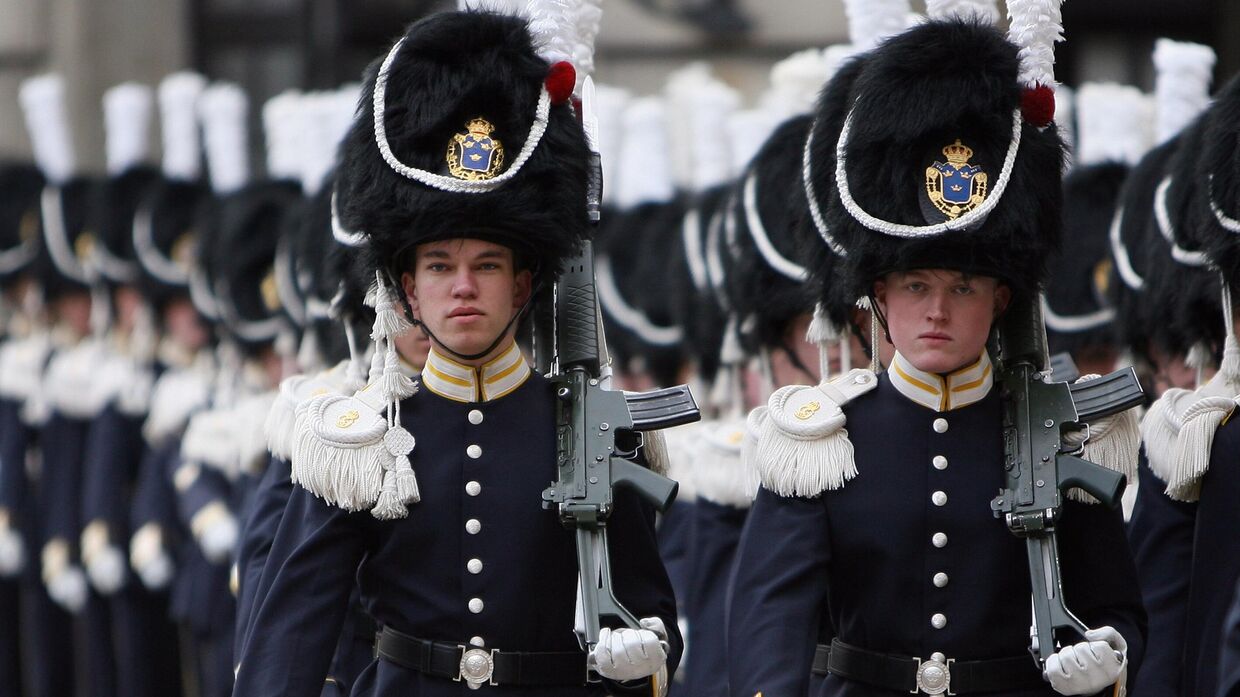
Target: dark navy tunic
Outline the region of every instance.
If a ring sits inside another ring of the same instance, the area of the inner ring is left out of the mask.
[[[381,624],[416,637],[462,644],[479,637],[487,648],[523,652],[580,650],[573,630],[577,576],[574,534],[562,526],[555,512],[541,509],[541,493],[555,477],[554,399],[547,381],[536,375],[504,397],[481,403],[452,401],[425,388],[401,404],[402,422],[418,441],[410,458],[421,489],[421,502],[410,505],[407,519],[378,521],[367,512],[350,513],[328,505],[301,488],[293,492],[270,555],[284,560],[253,617],[234,693],[238,697],[302,697],[319,693],[340,634],[355,576],[367,611]],[[620,601],[638,617],[659,616],[672,634],[668,671],[674,671],[680,648],[675,601],[655,543],[653,509],[620,490],[609,526],[615,588]],[[396,696],[473,695],[465,683],[421,674],[386,661],[375,661],[364,671],[351,694]],[[492,692],[551,696],[604,694],[602,685],[585,688],[482,688]]]
[[[938,651],[950,659],[974,660],[1029,656],[1030,586],[1025,545],[991,514],[990,502],[1004,483],[1001,413],[997,390],[991,389],[979,402],[941,413],[903,397],[884,373],[877,388],[846,405],[847,432],[854,446],[858,475],[844,486],[815,498],[782,497],[764,489],[759,493],[742,535],[729,624],[729,665],[732,696],[751,697],[760,691],[768,697],[812,694],[839,697],[902,695],[831,675],[810,681],[814,646],[836,635],[844,642],[871,651],[925,658]],[[1089,627],[1111,625],[1127,640],[1131,674],[1139,666],[1145,634],[1145,617],[1119,510],[1068,502],[1062,514],[1059,541],[1066,603]],[[1049,684],[1041,690],[1007,693],[1008,697],[1054,696]]]
[[[1149,637],[1140,675],[1130,683],[1129,696],[1134,697],[1179,695],[1185,643],[1185,628],[1193,553],[1193,541],[1198,503],[1176,501],[1165,495],[1165,485],[1150,470],[1143,451],[1140,461],[1138,494],[1128,528],[1129,540],[1137,566],[1142,593],[1149,620]]]
[[[1134,529],[1134,534],[1159,535],[1164,544],[1159,554],[1141,557],[1141,581],[1148,594],[1160,592],[1167,594],[1169,606],[1177,596],[1183,611],[1183,638],[1181,658],[1177,676],[1174,646],[1167,647],[1168,659],[1160,666],[1162,673],[1151,677],[1151,684],[1179,690],[1156,692],[1142,678],[1140,697],[1157,695],[1214,696],[1219,688],[1220,654],[1224,625],[1240,570],[1240,479],[1240,424],[1233,416],[1217,432],[1213,441],[1209,466],[1201,482],[1201,496],[1195,507],[1195,516],[1190,518],[1187,512],[1192,505],[1177,505],[1167,499],[1163,483],[1151,477],[1149,487],[1142,482],[1132,525],[1137,526],[1136,512],[1144,506],[1163,511],[1147,530]],[[1165,514],[1167,508],[1184,510],[1182,515],[1175,517]]]

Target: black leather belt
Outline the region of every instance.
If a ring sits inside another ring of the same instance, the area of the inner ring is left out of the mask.
[[[521,686],[581,686],[587,683],[586,653],[580,651],[568,652],[509,652],[420,639],[399,632],[386,626],[377,634],[376,653],[378,657],[409,669],[438,677],[477,684]]]
[[[836,639],[829,645],[817,645],[812,669],[815,674],[824,675],[828,673],[873,686],[915,694],[950,695],[1039,688],[1047,685],[1029,656],[973,661],[961,661],[933,657],[924,659],[879,653],[854,647]]]

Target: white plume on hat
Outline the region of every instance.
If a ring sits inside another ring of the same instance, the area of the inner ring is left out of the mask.
[[[161,128],[163,152],[162,167],[164,174],[170,179],[193,181],[201,177],[201,141],[197,116],[198,102],[207,86],[207,81],[202,75],[192,72],[177,72],[166,76],[159,85],[158,96],[161,115]]]
[[[764,108],[782,114],[783,118],[790,118],[809,113],[813,110],[822,87],[833,75],[838,66],[838,62],[829,62],[827,52],[819,49],[806,49],[792,54],[774,64],[770,73],[770,86],[760,100]]]
[[[732,172],[742,173],[778,125],[785,120],[784,114],[769,109],[759,108],[734,111],[730,116],[727,123],[732,161]]]
[[[238,191],[249,182],[247,119],[248,107],[248,98],[239,86],[231,83],[215,83],[205,90],[199,103],[199,115],[203,130],[205,147],[212,188],[217,194],[224,195]]]
[[[128,81],[108,89],[103,96],[103,106],[106,138],[105,143],[107,170],[110,175],[118,175],[144,162],[150,154],[149,136],[154,102],[154,93],[150,87]]]
[[[668,140],[667,111],[664,101],[657,97],[644,97],[631,100],[623,114],[623,138],[619,157],[618,174],[615,182],[616,204],[624,210],[646,203],[659,203],[671,200],[675,193],[675,187]]]
[[[1019,49],[1020,64],[1019,81],[1026,88],[1042,86],[1054,89],[1054,44],[1064,40],[1061,10],[1062,0],[1007,0],[1009,23],[1008,37]]]
[[[729,143],[726,136],[728,119],[739,106],[741,100],[737,91],[716,78],[706,63],[696,62],[672,74],[665,89],[669,107],[679,118],[669,120],[669,136],[671,140],[674,173],[677,184],[687,190],[700,192],[728,181],[733,175]]]
[[[55,73],[29,78],[21,84],[19,96],[32,146],[35,161],[49,181],[54,184],[63,184],[76,173],[76,162],[67,112],[64,79]]]
[[[304,134],[315,118],[308,100],[298,90],[286,90],[269,99],[262,107],[262,120],[266,145],[267,177],[272,180],[298,180],[302,173]]]
[[[579,94],[585,78],[593,73],[594,65],[594,48],[602,14],[601,0],[529,0],[524,13],[529,19],[529,26],[540,55],[550,63],[566,61],[574,66],[576,73],[574,93]]]
[[[1085,83],[1077,90],[1076,101],[1077,132],[1076,163],[1083,166],[1113,162],[1135,165],[1151,146],[1153,107],[1146,95],[1139,88],[1112,83]]]
[[[1210,103],[1210,88],[1216,57],[1214,50],[1207,46],[1188,42],[1180,42],[1163,38],[1156,42],[1153,57],[1156,72],[1155,95],[1157,106],[1157,139],[1160,144],[1175,136],[1201,113]]]
[[[886,38],[902,32],[910,26],[912,13],[909,0],[844,0],[845,12],[848,20],[850,41],[860,51],[869,50]]]
[[[990,24],[996,24],[1001,17],[995,0],[927,0],[927,15],[932,19],[945,19],[956,18]]]

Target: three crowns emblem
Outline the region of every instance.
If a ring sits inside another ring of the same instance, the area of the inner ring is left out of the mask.
[[[450,174],[459,179],[474,181],[494,178],[500,171],[504,162],[504,152],[502,143],[491,135],[495,127],[483,118],[475,118],[466,123],[465,132],[455,134],[449,144],[446,157]]]
[[[988,175],[980,166],[969,163],[974,151],[957,139],[942,149],[946,162],[936,161],[925,170],[925,187],[928,198],[934,207],[950,219],[955,219],[979,206],[987,196]]]

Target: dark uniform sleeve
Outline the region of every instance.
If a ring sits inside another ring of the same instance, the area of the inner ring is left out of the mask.
[[[135,533],[148,525],[157,526],[163,535],[165,550],[171,552],[175,545],[170,537],[180,530],[176,510],[176,494],[170,475],[170,461],[176,459],[178,443],[172,442],[146,451],[140,464],[130,509],[130,526]]]
[[[1149,638],[1141,671],[1129,693],[1136,697],[1179,694],[1183,662],[1197,504],[1173,501],[1165,493],[1165,485],[1154,476],[1142,454],[1139,471],[1140,483],[1128,534],[1149,623]]]
[[[83,468],[82,519],[85,526],[100,523],[106,526],[109,545],[123,549],[127,547],[126,535],[128,528],[129,487],[137,468],[134,464],[143,456],[143,449],[139,420],[126,417],[113,407],[108,407],[92,423],[87,437]]]
[[[692,566],[692,586],[697,597],[696,612],[689,616],[689,643],[693,648],[693,660],[688,664],[689,682],[695,693],[705,695],[725,695],[727,691],[726,619],[729,590],[738,544],[749,510],[702,499],[694,507],[694,526],[698,532],[694,553],[695,560]]]
[[[82,473],[83,455],[89,422],[65,418],[54,412],[44,427],[40,442],[42,446],[42,478],[44,492],[40,514],[43,520],[43,544],[56,540],[63,540],[73,551],[71,558],[78,564],[77,544],[82,529],[79,500],[82,492]]]
[[[236,658],[240,659],[252,619],[253,610],[266,592],[266,585],[262,583],[262,579],[272,580],[264,572],[278,529],[294,487],[291,481],[291,468],[286,460],[272,457],[254,495],[251,509],[243,528],[237,559],[239,586],[237,600],[237,619],[235,641]]]
[[[20,404],[10,399],[0,399],[0,511],[7,512],[9,525],[26,536],[26,542],[29,546],[29,531],[20,531],[27,496],[26,477],[26,453],[28,442],[28,431],[20,418]],[[34,550],[26,549],[28,553]]]
[[[1222,697],[1240,697],[1240,583],[1238,581],[1229,610],[1224,621],[1219,666],[1219,674],[1217,696]]]
[[[683,650],[683,641],[677,623],[676,599],[666,570],[661,559],[655,532],[655,508],[629,490],[617,489],[615,493],[615,508],[608,525],[608,531],[614,589],[620,603],[638,618],[656,617],[661,618],[668,633],[669,653],[667,660],[668,679],[673,678]],[[612,694],[650,694],[649,680],[641,680],[621,685],[608,681]]]
[[[1126,640],[1129,665],[1128,674],[1130,681],[1139,674],[1148,634],[1147,619],[1132,557],[1125,535],[1121,510],[1108,508],[1102,505],[1066,501],[1064,505],[1058,534],[1065,604],[1088,628],[1111,626]]]
[[[294,489],[272,546],[271,555],[283,559],[273,578],[269,589],[251,611],[251,628],[242,655],[233,697],[301,697],[320,694],[340,634],[357,568],[366,550],[367,531],[371,523],[368,512],[350,513],[330,506],[299,487]]]
[[[829,561],[829,529],[825,506],[821,500],[779,496],[764,489],[759,492],[746,522],[738,549],[727,632],[727,647],[730,693],[735,697],[751,697],[759,692],[769,695],[807,695],[814,651],[819,635],[819,624],[827,590],[827,572]]]

